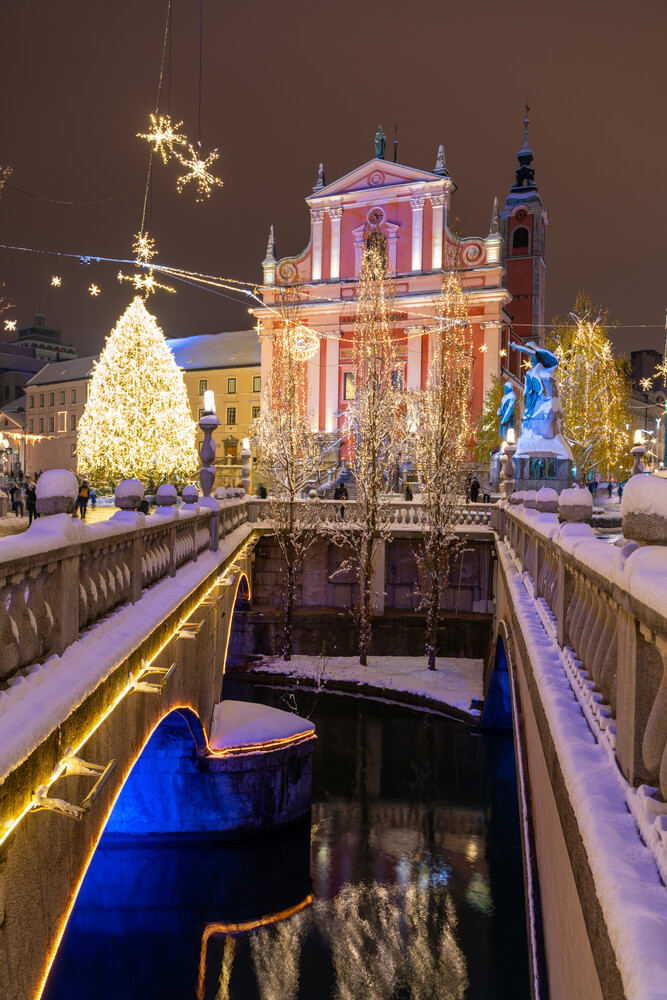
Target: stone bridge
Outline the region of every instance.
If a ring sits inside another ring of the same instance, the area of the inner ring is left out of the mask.
[[[447,613],[487,622],[486,722],[502,724],[504,712],[514,727],[524,825],[524,859],[535,998],[658,1000],[666,996],[667,852],[667,568],[651,546],[615,548],[586,525],[559,524],[557,517],[517,503],[461,508],[458,530],[466,534],[472,569],[464,580],[464,566],[444,600]],[[210,753],[211,720],[220,695],[237,597],[275,590],[265,503],[250,497],[211,508],[186,507],[148,517],[123,511],[104,523],[86,526],[63,515],[40,519],[29,532],[0,546],[0,924],[0,996],[18,1000],[39,998],[87,866],[126,778],[158,724],[175,709],[187,718],[200,758]],[[375,608],[377,616],[414,612],[414,571],[405,552],[423,530],[421,505],[395,502],[387,511],[392,533],[375,566],[385,584]],[[332,577],[324,548],[309,567],[317,593],[302,584],[303,609],[348,607],[353,585]],[[324,535],[337,518],[339,503],[316,502]],[[353,504],[346,505],[346,522],[354,530]]]
[[[512,711],[524,824],[524,856],[535,996],[593,1000],[656,1000],[667,997],[667,594],[667,550],[633,534],[642,544],[621,540],[622,548],[596,536],[588,523],[560,523],[556,515],[535,510],[535,494],[518,495],[497,510],[497,567],[494,668],[486,708],[504,698]]]

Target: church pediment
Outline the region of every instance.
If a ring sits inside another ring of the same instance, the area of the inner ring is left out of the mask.
[[[333,182],[307,198],[307,203],[314,206],[333,197],[338,198],[344,195],[367,190],[375,190],[393,186],[422,185],[426,183],[433,186],[433,190],[445,189],[450,180],[429,172],[380,159],[373,159]]]

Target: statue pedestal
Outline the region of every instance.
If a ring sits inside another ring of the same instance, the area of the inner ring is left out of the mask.
[[[523,455],[516,455],[514,460],[516,470],[515,475],[517,491],[538,490],[544,487],[551,487],[559,493],[572,485],[573,473],[573,461],[569,458],[563,458]]]

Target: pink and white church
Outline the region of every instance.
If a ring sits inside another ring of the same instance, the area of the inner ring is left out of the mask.
[[[471,408],[473,417],[479,414],[493,375],[519,380],[521,358],[508,344],[541,338],[544,310],[546,212],[534,182],[533,155],[528,145],[526,120],[515,182],[500,213],[495,202],[488,236],[457,237],[447,225],[456,186],[446,166],[444,148],[440,145],[434,169],[428,171],[385,160],[382,127],[376,137],[376,157],[327,185],[321,165],[314,190],[305,200],[310,212],[311,234],[307,247],[297,255],[276,259],[272,226],[263,267],[263,306],[252,310],[258,321],[262,377],[271,372],[274,332],[281,322],[275,308],[281,285],[299,283],[301,298],[301,322],[319,335],[319,347],[307,364],[308,406],[314,430],[330,431],[339,426],[347,392],[352,391],[353,347],[355,316],[355,292],[364,242],[371,228],[384,231],[396,287],[392,322],[404,368],[404,384],[409,388],[424,388],[436,324],[436,301],[442,288],[443,262],[458,250],[463,273],[462,283],[469,300],[474,359]]]

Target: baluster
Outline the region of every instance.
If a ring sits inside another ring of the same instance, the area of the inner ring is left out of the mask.
[[[37,657],[44,659],[52,649],[54,633],[54,616],[48,600],[48,586],[52,574],[40,573],[30,583],[28,594],[28,607],[34,618],[38,640],[38,646]]]
[[[662,659],[663,667],[663,676],[648,718],[642,742],[642,753],[644,762],[652,781],[656,782],[660,780],[661,763],[667,747],[667,642],[657,635],[656,644]],[[661,787],[663,794],[665,789]]]
[[[598,677],[594,672],[595,653],[600,643],[606,618],[605,609],[598,595],[593,591],[589,591],[590,595],[591,612],[587,618],[582,641],[582,661],[591,678],[598,684]]]
[[[577,619],[581,611],[582,584],[577,576],[575,579],[575,588],[566,611],[566,618],[565,623],[567,639],[569,645],[574,647],[574,632]]]
[[[28,609],[25,598],[26,590],[26,582],[24,579],[21,583],[15,584],[11,587],[8,611],[18,631],[19,645],[19,666],[25,666],[35,661],[39,651],[39,643],[35,620]]]
[[[602,625],[598,642],[592,653],[590,671],[598,688],[603,694],[606,701],[608,692],[604,692],[604,668],[615,630],[616,620],[609,600],[605,597],[601,597],[601,609]]]
[[[0,676],[7,677],[19,667],[19,638],[18,629],[7,608],[10,592],[10,587],[2,587],[0,591],[0,648],[1,652],[0,665]]]

